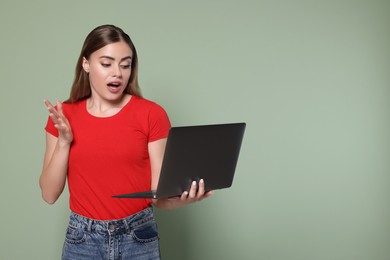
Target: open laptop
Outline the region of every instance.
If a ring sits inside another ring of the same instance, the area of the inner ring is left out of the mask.
[[[163,198],[179,196],[185,191],[189,191],[192,181],[196,181],[198,183],[200,179],[204,179],[206,191],[227,188],[232,185],[233,180],[246,125],[245,123],[231,123],[224,124],[172,127],[169,132],[157,189],[158,190],[116,195],[112,197],[117,198]]]

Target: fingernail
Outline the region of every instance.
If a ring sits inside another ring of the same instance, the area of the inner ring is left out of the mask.
[[[193,180],[192,185],[196,185],[196,181],[194,181]]]
[[[200,183],[204,183],[204,180],[202,179],[200,179]]]

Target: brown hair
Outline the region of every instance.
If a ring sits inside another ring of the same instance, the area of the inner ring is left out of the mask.
[[[124,92],[136,96],[142,96],[140,90],[138,83],[138,62],[136,49],[130,37],[121,29],[113,25],[103,25],[98,27],[97,27],[89,33],[85,40],[79,57],[76,65],[74,81],[71,90],[69,98],[64,102],[69,103],[73,103],[89,97],[91,96],[91,91],[89,77],[82,67],[83,58],[89,59],[89,58],[92,53],[109,44],[122,41],[128,44],[133,53],[132,60],[130,77]]]

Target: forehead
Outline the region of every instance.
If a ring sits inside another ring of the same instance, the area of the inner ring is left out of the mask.
[[[112,57],[116,59],[121,59],[128,56],[132,57],[132,51],[126,42],[121,41],[119,42],[111,43],[99,49],[93,53],[91,54],[91,58],[98,58],[103,56],[107,56]]]

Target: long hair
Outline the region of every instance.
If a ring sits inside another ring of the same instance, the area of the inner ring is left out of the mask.
[[[138,83],[138,61],[136,49],[130,37],[121,29],[113,25],[103,25],[98,27],[97,27],[89,33],[85,40],[79,57],[76,65],[74,82],[73,82],[69,98],[64,102],[69,103],[73,103],[87,98],[91,96],[91,88],[88,74],[84,70],[82,66],[83,58],[89,59],[91,54],[103,47],[109,44],[122,41],[126,42],[132,51],[133,54],[131,68],[131,74],[124,92],[125,93],[141,97],[141,92]]]

